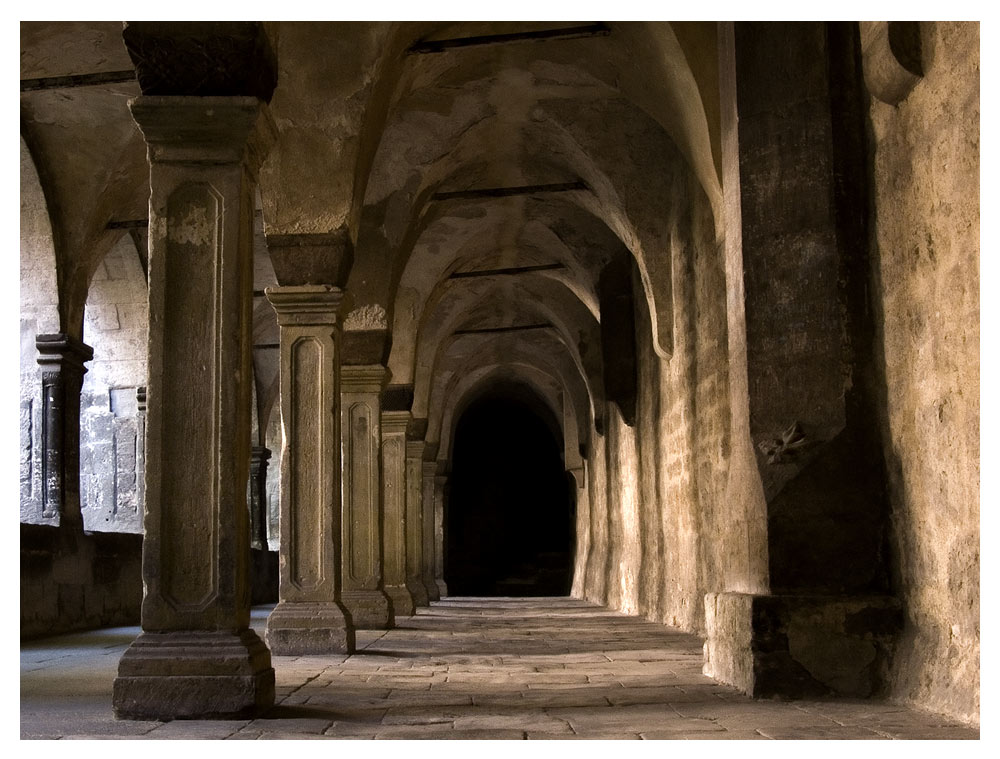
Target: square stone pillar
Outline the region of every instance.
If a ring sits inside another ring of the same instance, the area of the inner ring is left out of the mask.
[[[392,601],[394,616],[413,616],[415,608],[414,600],[407,586],[406,499],[407,489],[406,432],[411,416],[409,411],[390,411],[382,410],[382,465],[384,522],[383,537],[385,568],[385,591]]]
[[[37,361],[42,368],[41,461],[42,482],[41,495],[42,516],[49,518],[59,515],[60,524],[76,526],[82,529],[82,517],[80,509],[79,469],[80,406],[83,377],[87,370],[84,364],[93,358],[93,348],[66,334],[39,334],[36,339]]]
[[[870,273],[865,123],[869,99],[862,80],[857,23],[720,23],[719,28],[720,90],[728,316],[731,447],[726,498],[734,523],[744,525],[746,554],[732,556],[721,592],[706,595],[706,673],[760,697],[867,696],[878,691],[891,654],[892,632],[898,628],[898,605],[889,594],[884,460],[877,425],[877,395],[871,383],[875,350],[866,314]]]
[[[445,501],[447,496],[448,480],[447,475],[437,475],[434,479],[434,578],[438,591],[439,597],[445,597],[448,593],[446,584],[443,577],[444,573],[444,523]]]
[[[330,285],[299,285],[267,288],[265,294],[277,313],[280,339],[280,392],[282,439],[279,533],[279,603],[268,618],[266,639],[274,654],[301,655],[353,652],[355,643],[354,626],[340,599],[341,585],[341,477],[339,357],[341,290]]]
[[[436,461],[424,461],[422,463],[422,545],[423,549],[422,556],[421,579],[427,592],[429,601],[435,601],[441,599],[441,594],[435,578],[435,540],[434,501],[435,480],[437,465]],[[423,455],[427,455],[427,446]]]
[[[415,606],[427,606],[429,602],[427,590],[422,581],[423,548],[422,459],[424,444],[423,440],[406,440],[406,559],[407,569],[406,584]]]
[[[274,675],[267,647],[250,628],[249,537],[247,494],[250,454],[250,399],[253,207],[255,174],[276,133],[265,103],[255,97],[141,96],[129,104],[147,143],[150,166],[149,237],[149,361],[143,561],[142,633],[122,656],[113,692],[114,711],[119,718],[160,719],[248,716],[273,705]]]
[[[343,583],[342,603],[350,613],[356,627],[360,629],[384,629],[394,625],[393,611],[390,600],[384,589],[382,532],[383,526],[381,460],[381,395],[387,380],[387,370],[381,365],[344,365],[341,370],[341,394],[343,469],[342,495]]]

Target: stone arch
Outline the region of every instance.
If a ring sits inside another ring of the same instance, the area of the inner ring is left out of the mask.
[[[505,373],[489,375],[466,391],[451,425],[454,446],[445,467],[437,469],[449,473],[442,500],[443,574],[451,595],[562,595],[570,590],[573,564],[576,488],[568,488],[560,421],[548,400],[538,395],[536,388]]]
[[[507,278],[477,280],[474,287],[463,291],[453,288],[442,297],[421,326],[417,344],[414,379],[415,386],[428,388],[435,369],[439,366],[438,356],[450,337],[457,332],[491,324],[506,308],[516,312],[518,323],[536,322],[551,325],[584,382],[588,394],[598,406],[604,401],[604,389],[600,345],[601,341],[600,326],[594,317],[563,284],[542,274],[530,274],[517,277],[516,283]],[[437,290],[449,290],[444,284]]]
[[[19,289],[20,336],[19,361],[19,484],[20,516],[22,522],[53,523],[59,518],[42,517],[41,492],[41,372],[37,362],[36,335],[61,332],[60,307],[58,283],[59,275],[52,224],[48,204],[31,151],[21,135],[20,142],[20,266]]]
[[[457,395],[458,385],[480,368],[501,366],[505,367],[524,366],[546,375],[563,388],[563,396],[573,407],[579,447],[589,442],[592,416],[603,417],[603,410],[595,409],[585,383],[577,368],[559,342],[554,339],[543,341],[534,346],[527,346],[506,333],[484,340],[468,336],[451,339],[451,346],[466,340],[468,346],[457,355],[443,355],[433,387],[415,389],[427,394],[426,404],[428,424],[426,440],[433,443],[441,442],[444,426],[445,413]]]
[[[522,363],[506,363],[502,364],[487,364],[462,375],[448,393],[448,397],[453,399],[442,412],[439,431],[440,443],[438,450],[439,461],[447,462],[452,459],[454,439],[454,426],[466,407],[493,384],[519,382],[532,388],[538,396],[548,404],[548,413],[559,429],[552,431],[563,440],[563,456],[567,471],[581,468],[580,446],[579,409],[560,379],[537,367]]]
[[[142,499],[144,411],[140,411],[137,390],[147,385],[147,336],[149,327],[147,282],[142,260],[132,237],[124,233],[97,264],[89,285],[84,314],[84,335],[95,352],[81,390],[80,454],[81,506],[85,529],[96,532],[142,532],[143,503]]]
[[[581,180],[591,192],[578,192],[578,202],[606,221],[637,259],[653,319],[656,352],[668,359],[673,349],[673,312],[671,278],[671,206],[703,201],[713,208],[720,194],[714,162],[706,118],[698,129],[689,124],[682,129],[674,118],[657,110],[654,117],[608,84],[618,79],[565,65],[553,68],[543,88],[535,80],[543,54],[523,59],[504,58],[503,76],[529,78],[539,105],[524,119],[515,161],[484,163],[481,150],[502,116],[476,88],[484,75],[484,67],[455,67],[424,74],[411,92],[404,83],[383,124],[382,147],[372,156],[370,176],[365,184],[365,209],[360,215],[359,248],[371,252],[371,261],[393,260],[391,280],[363,294],[364,299],[387,303],[391,312],[407,259],[416,244],[431,201],[440,194],[477,186],[487,177],[497,184],[527,182],[524,166],[532,165],[532,181]],[[687,94],[680,98],[689,104],[699,88],[676,41],[666,46],[689,74]],[[591,89],[584,104],[551,94],[560,87]],[[619,160],[641,144],[642,161]],[[363,261],[357,271],[357,281],[372,282]],[[610,119],[626,127],[612,132],[600,127]],[[410,117],[396,119],[392,112],[409,108]],[[691,148],[697,134],[705,136],[700,149]],[[691,168],[694,155],[701,156],[698,173]],[[666,24],[656,33],[674,38]],[[447,96],[432,90],[447,83]],[[410,168],[401,182],[399,168]],[[630,175],[637,162],[641,176]],[[665,203],[665,198],[679,198],[677,204]],[[514,172],[497,167],[515,164]],[[703,115],[701,104],[694,111]],[[450,121],[443,114],[456,114]]]

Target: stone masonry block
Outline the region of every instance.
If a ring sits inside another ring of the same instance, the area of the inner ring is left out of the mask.
[[[902,620],[899,601],[887,596],[846,597],[828,596],[770,596],[735,593],[705,595],[707,635],[704,673],[737,687],[750,695],[760,698],[808,698],[834,695],[861,698],[871,697],[882,690]]]

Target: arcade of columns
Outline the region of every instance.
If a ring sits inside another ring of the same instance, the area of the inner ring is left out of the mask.
[[[678,619],[706,633],[706,673],[758,696],[797,695],[802,682],[787,639],[772,632],[799,627],[809,658],[853,695],[871,695],[902,622],[900,600],[890,588],[882,459],[876,432],[865,296],[866,205],[862,130],[861,52],[847,25],[811,25],[791,36],[776,25],[718,25],[719,165],[692,155],[692,176],[719,175],[714,196],[690,189],[688,174],[662,180],[648,195],[682,186],[694,198],[664,238],[637,226],[631,244],[655,241],[671,246],[672,264],[650,255],[636,263],[627,254],[602,260],[595,299],[602,318],[574,325],[598,333],[601,367],[578,349],[589,406],[565,405],[566,464],[584,497],[618,477],[633,499],[677,487],[666,461],[639,474],[647,430],[726,461],[724,473],[706,477],[708,496],[690,479],[688,501],[727,505],[676,515],[676,533],[695,547],[678,561]],[[148,383],[142,397],[145,465],[142,632],[122,658],[114,685],[113,710],[121,718],[237,717],[264,710],[275,701],[272,656],[353,652],[356,629],[382,628],[447,593],[442,574],[448,468],[440,464],[447,423],[415,414],[414,385],[427,367],[414,368],[414,384],[398,384],[388,360],[389,329],[384,320],[344,329],[354,305],[349,276],[370,252],[343,229],[325,233],[267,230],[267,248],[278,284],[264,290],[280,333],[280,486],[279,597],[262,641],[250,628],[250,542],[266,543],[262,480],[278,453],[251,444],[254,211],[261,167],[280,135],[269,105],[277,83],[278,63],[261,24],[235,24],[233,37],[198,37],[203,71],[167,23],[128,23],[123,36],[143,93],[128,105],[146,145],[149,168],[148,267],[149,316]],[[44,512],[79,521],[79,495],[74,496],[80,386],[91,348],[65,332],[38,336],[42,381]],[[600,524],[594,509],[578,524],[574,593],[632,612],[656,606],[646,578],[629,575],[639,549],[611,534],[615,516]],[[865,25],[864,80],[881,103],[899,102],[919,79],[892,59],[886,25]],[[639,211],[646,196],[631,186],[620,207]],[[601,120],[585,110],[573,114],[582,133]],[[677,429],[666,430],[667,397],[676,402]],[[624,568],[620,588],[607,581],[612,564]],[[836,669],[864,654],[863,672]],[[600,567],[592,546],[601,539],[607,552]],[[649,537],[637,529],[620,531],[636,543]],[[691,390],[654,397],[652,387]],[[653,339],[632,346],[638,327]],[[818,47],[828,55],[822,66],[814,63]]]

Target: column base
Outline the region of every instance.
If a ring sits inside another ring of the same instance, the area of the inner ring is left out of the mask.
[[[782,596],[735,593],[715,593],[705,595],[707,640],[705,646],[704,674],[736,687],[754,698],[813,698],[832,695],[861,698],[877,695],[883,688],[896,637],[902,625],[901,605],[890,596]]]
[[[160,633],[142,632],[122,656],[113,688],[113,709],[118,719],[166,720],[181,719],[232,719],[253,717],[274,705],[275,677],[268,649],[254,631],[248,629],[238,632],[183,631]]]
[[[426,575],[421,577],[421,581],[425,588],[429,601],[435,601],[440,600],[441,596],[437,584],[433,578]]]
[[[446,584],[444,580],[440,578],[436,578],[435,582],[438,593],[439,599],[448,595],[448,592]]]
[[[289,602],[281,601],[268,617],[265,637],[268,645],[274,655],[310,655],[334,653],[355,653],[355,628],[349,615],[337,602]]]
[[[427,591],[419,577],[412,577],[407,579],[406,586],[413,601],[415,607],[427,606],[429,602]]]
[[[406,585],[387,585],[384,590],[391,602],[394,617],[399,616],[412,616],[415,611],[415,603]]]
[[[356,629],[388,629],[394,626],[393,608],[390,599],[383,590],[343,590],[341,594],[341,602],[350,614]]]

